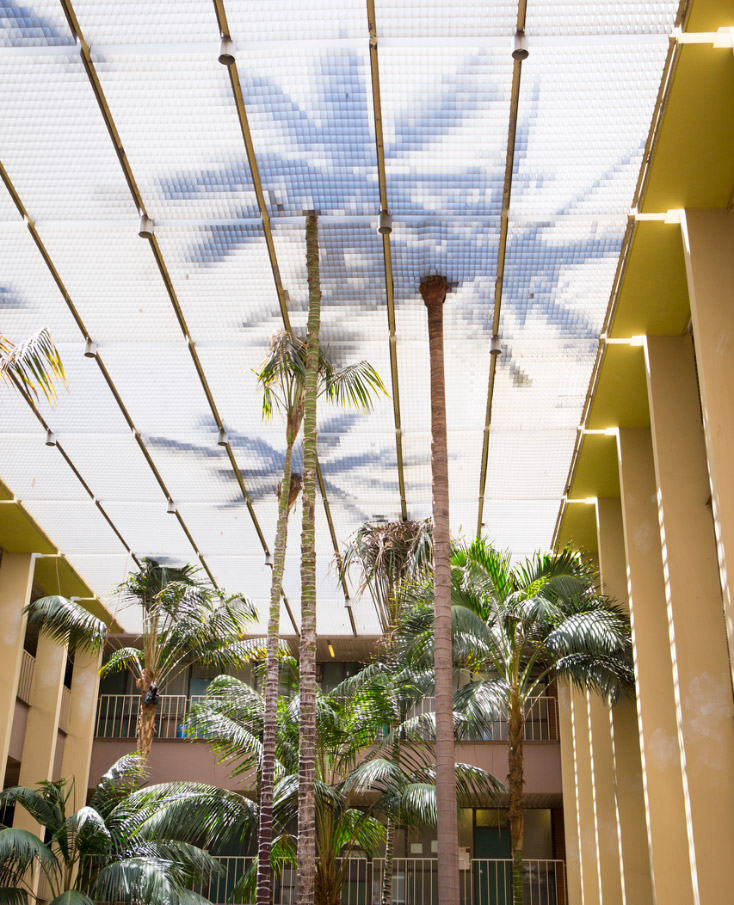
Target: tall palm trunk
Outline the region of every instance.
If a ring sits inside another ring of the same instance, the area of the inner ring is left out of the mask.
[[[382,894],[381,899],[382,905],[392,905],[392,883],[394,868],[395,839],[399,821],[390,816],[387,821],[385,845],[384,869],[382,883]],[[396,739],[392,754],[392,761],[397,767],[400,763],[400,740]],[[396,728],[393,724],[390,729]]]
[[[140,704],[136,729],[137,752],[147,759],[151,750],[154,736],[157,707],[157,686],[155,686],[153,674],[146,668],[141,678],[136,679],[136,685],[140,693]],[[146,703],[147,695],[154,689],[153,698],[150,703]]]
[[[271,589],[271,597],[268,626],[263,728],[263,748],[259,803],[257,895],[256,900],[257,905],[270,905],[272,882],[271,857],[273,826],[273,796],[274,790],[278,693],[279,687],[279,657],[280,613],[284,567],[287,544],[288,517],[290,504],[292,452],[298,430],[292,431],[291,416],[289,412],[287,444],[282,483],[280,488]]]
[[[513,688],[508,721],[509,759],[509,773],[508,777],[510,802],[509,815],[512,857],[512,871],[513,905],[523,905],[524,898],[523,887],[523,841],[524,827],[523,772],[523,740],[524,718],[523,709],[517,690]]]
[[[458,833],[453,714],[453,682],[452,659],[450,541],[447,436],[443,336],[443,306],[448,286],[446,277],[435,275],[421,280],[420,291],[428,311],[432,432],[433,526],[434,576],[434,646],[436,745],[436,786],[438,817],[438,898],[442,905],[459,905]]]
[[[304,402],[303,465],[303,506],[301,584],[300,693],[300,712],[297,873],[297,905],[314,905],[315,881],[315,764],[316,718],[315,702],[316,688],[316,591],[315,512],[317,454],[317,406],[321,293],[319,267],[318,222],[316,213],[308,213],[306,224],[306,254],[309,296],[309,312],[307,329],[306,372]]]

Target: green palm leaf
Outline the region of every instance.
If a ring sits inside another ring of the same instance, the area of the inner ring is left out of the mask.
[[[68,389],[64,368],[58,351],[54,345],[48,330],[44,328],[24,342],[16,344],[0,335],[0,380],[7,379],[31,393],[37,400],[39,389],[52,405],[57,401],[56,383],[60,382]]]
[[[25,608],[28,620],[28,630],[44,632],[60,644],[75,650],[98,650],[103,647],[107,637],[108,627],[105,623],[74,602],[56,594],[30,602]]]

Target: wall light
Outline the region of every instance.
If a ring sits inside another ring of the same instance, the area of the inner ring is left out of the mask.
[[[45,441],[45,445],[51,447],[56,446],[57,444],[55,433],[51,429],[47,429],[46,437]]]
[[[138,234],[140,238],[151,239],[154,237],[154,220],[150,219],[146,214],[141,214],[139,222],[139,229]]]
[[[327,645],[328,651],[331,657],[331,658],[335,658],[335,653],[332,644],[330,640],[327,640]]]
[[[235,55],[235,44],[229,36],[222,36],[220,44],[220,48],[218,60],[223,65],[228,67],[234,65],[236,60]]]
[[[528,59],[529,53],[527,39],[524,30],[517,30],[513,40],[513,45],[512,58],[515,60],[522,61]]]

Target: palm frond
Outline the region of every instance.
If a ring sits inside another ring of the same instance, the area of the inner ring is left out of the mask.
[[[107,636],[108,626],[102,621],[74,602],[56,594],[31,601],[24,610],[28,618],[28,628],[32,631],[37,631],[45,633],[58,643],[75,650],[98,650],[102,648]]]
[[[331,368],[323,374],[321,391],[329,402],[368,412],[373,408],[373,394],[382,393],[387,396],[387,391],[379,375],[369,363],[365,361],[360,362],[338,369]]]
[[[73,889],[64,891],[59,895],[52,899],[49,905],[96,905],[93,899],[80,890]]]
[[[28,893],[26,889],[19,886],[9,885],[0,885],[0,905],[28,905]]]
[[[31,393],[37,400],[39,389],[51,404],[55,404],[57,400],[56,382],[68,389],[64,368],[58,351],[54,345],[48,330],[44,328],[23,342],[16,344],[0,335],[0,380],[6,379],[11,382],[16,381],[22,388]]]

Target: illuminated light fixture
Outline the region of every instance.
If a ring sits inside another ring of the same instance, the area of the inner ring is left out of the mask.
[[[331,658],[335,658],[335,653],[332,644],[330,640],[327,640],[327,647]]]
[[[217,445],[222,446],[226,446],[229,442],[228,433],[223,426],[219,431]]]
[[[266,551],[265,560],[265,565],[268,566],[272,568],[273,566],[273,561],[271,553],[268,551]]]
[[[490,351],[490,355],[500,355],[502,352],[501,341],[499,335],[493,335],[491,338]]]
[[[147,239],[152,239],[154,235],[154,221],[144,214],[141,214],[139,222],[139,229],[138,233],[139,237]]]
[[[524,30],[517,29],[513,41],[512,59],[519,61],[527,60],[529,54],[527,38]]]
[[[98,344],[88,337],[86,341],[85,347],[84,356],[88,358],[95,358],[97,353],[98,348]]]
[[[169,496],[167,503],[167,514],[176,514],[176,508],[173,501]]]
[[[54,432],[49,428],[46,433],[45,446],[52,447],[57,445],[56,437]]]
[[[235,53],[235,44],[229,36],[222,36],[220,44],[220,49],[218,59],[221,64],[228,67],[233,66],[236,60]]]
[[[380,212],[379,221],[378,232],[382,234],[390,234],[392,231],[392,217],[388,210],[383,210]]]

